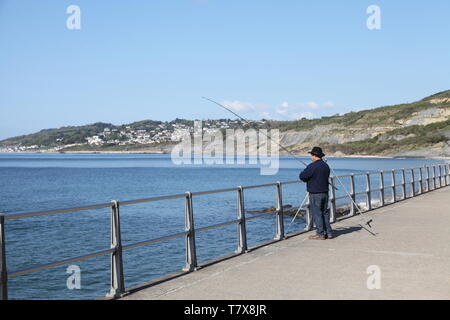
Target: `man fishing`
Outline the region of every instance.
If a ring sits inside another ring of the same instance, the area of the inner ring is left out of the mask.
[[[316,235],[311,235],[308,239],[317,240],[333,239],[333,237],[328,208],[328,199],[329,201],[328,191],[330,171],[330,167],[322,159],[325,155],[320,147],[315,147],[310,151],[312,163],[307,166],[300,174],[299,177],[302,181],[307,183],[307,190],[309,193],[309,197],[310,207],[314,223],[317,229]]]
[[[298,161],[303,164],[306,168],[300,175],[300,179],[305,182],[307,182],[311,207],[314,221],[318,230],[317,235],[309,237],[312,239],[332,239],[333,237],[332,231],[329,220],[329,214],[327,209],[328,203],[328,181],[331,170],[345,192],[359,213],[361,214],[365,224],[371,229],[372,228],[370,224],[372,220],[367,221],[359,207],[353,199],[338,176],[334,174],[334,170],[327,165],[322,159],[325,155],[320,147],[314,147],[310,154],[311,154],[313,163],[308,165],[289,150],[279,143],[275,142],[278,146],[292,156]],[[203,99],[207,100],[217,105],[233,114],[243,121],[244,123],[249,124],[250,122],[239,115],[235,112],[221,104],[209,98],[203,97]],[[360,225],[363,229],[375,236],[377,235],[364,226]],[[269,135],[263,134],[270,140],[272,140]],[[300,205],[298,213],[303,205]],[[313,214],[317,211],[317,215]],[[295,220],[295,216],[291,223]]]

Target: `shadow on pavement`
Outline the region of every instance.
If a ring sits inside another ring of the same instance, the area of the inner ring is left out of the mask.
[[[336,238],[342,235],[344,235],[350,233],[359,231],[363,229],[361,226],[354,226],[352,227],[347,227],[345,228],[341,227],[334,229],[333,230],[333,234],[334,238]]]

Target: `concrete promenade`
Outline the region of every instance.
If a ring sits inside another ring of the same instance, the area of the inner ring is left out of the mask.
[[[314,231],[292,237],[257,249],[245,254],[210,265],[199,270],[155,285],[145,286],[123,299],[188,299],[202,300],[215,299],[393,299],[450,299],[450,188],[446,187],[438,190],[366,213],[366,217],[373,217],[373,229],[377,234],[376,238],[360,227],[361,217],[356,216],[333,224],[337,237],[330,240],[307,240]],[[373,265],[379,266],[381,288],[369,290],[367,286],[368,273],[367,268]]]

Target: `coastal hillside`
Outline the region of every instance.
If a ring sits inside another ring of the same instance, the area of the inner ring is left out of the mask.
[[[303,119],[292,121],[283,121],[261,120],[246,124],[239,120],[223,119],[203,120],[203,130],[207,133],[219,129],[280,129],[281,144],[297,154],[303,154],[315,145],[320,145],[326,150],[328,155],[340,156],[355,155],[373,155],[401,157],[409,156],[414,157],[450,157],[450,90],[435,94],[415,102],[383,107],[314,119]],[[176,119],[170,122],[147,120],[117,126],[109,123],[98,123],[82,126],[72,126],[55,129],[45,129],[33,134],[15,137],[0,141],[0,152],[143,152],[166,153],[185,136],[193,132],[193,120]]]
[[[341,116],[325,117],[321,119],[304,120],[282,123],[279,127],[286,130],[282,138],[283,145],[288,145],[292,151],[303,153],[312,146],[319,144],[323,146],[330,155],[375,155],[401,157],[401,156],[420,157],[438,156],[445,157],[450,156],[450,91],[445,91],[412,103],[383,107],[357,112],[352,112]]]

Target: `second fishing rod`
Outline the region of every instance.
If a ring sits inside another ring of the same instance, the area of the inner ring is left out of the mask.
[[[372,230],[372,226],[370,225],[373,221],[372,219],[368,220],[364,216],[362,211],[356,203],[352,196],[350,194],[345,187],[345,186],[341,180],[336,174],[332,167],[329,166],[331,171],[333,175],[338,181],[342,187],[344,191],[351,201],[364,221],[364,225],[359,225],[364,229],[370,233],[371,235],[376,236],[376,234],[370,230],[364,227],[367,226]],[[250,121],[244,118],[232,110],[228,108],[222,104],[216,101],[206,97],[202,97],[202,98],[215,104],[233,114],[246,124],[250,124]],[[294,154],[289,150],[285,147],[276,141],[273,141],[270,136],[262,132],[268,139],[278,145],[281,149],[285,151],[295,159],[301,163],[306,167],[309,166],[303,160],[299,159],[297,155]],[[336,190],[338,189],[334,185],[330,184],[330,186]],[[294,219],[294,221],[301,208],[300,207]],[[301,206],[303,205],[303,201]],[[293,220],[291,223],[292,224]]]

